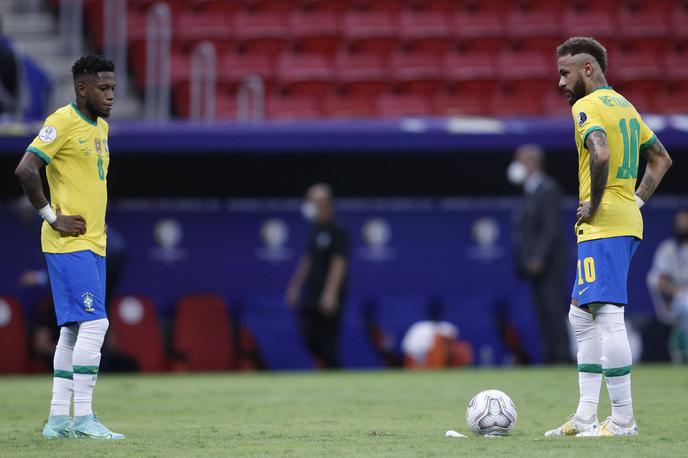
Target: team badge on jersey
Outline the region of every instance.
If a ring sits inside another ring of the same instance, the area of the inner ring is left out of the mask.
[[[579,127],[581,127],[586,123],[588,118],[586,113],[584,112],[580,112],[578,115],[578,121]]]
[[[89,292],[85,292],[87,293],[82,294],[82,298],[84,307],[84,311],[89,312],[94,312],[95,310],[93,307],[94,301],[94,297],[93,293]]]
[[[52,126],[44,126],[40,131],[38,136],[40,140],[46,143],[50,143],[54,141],[57,137],[57,130]]]

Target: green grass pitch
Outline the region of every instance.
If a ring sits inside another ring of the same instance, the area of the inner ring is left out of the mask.
[[[122,442],[105,442],[89,440],[43,440],[39,434],[47,415],[52,380],[46,376],[20,377],[0,377],[0,456],[123,456],[130,457],[231,456],[486,456],[521,457],[552,456],[665,457],[688,456],[688,369],[684,367],[638,366],[633,371],[634,406],[641,436],[633,438],[543,438],[543,432],[561,423],[575,408],[578,396],[576,370],[572,367],[490,370],[475,369],[435,372],[404,372],[400,371],[309,373],[216,374],[140,376],[101,375],[96,389],[95,406],[106,425],[128,437]],[[486,438],[469,435],[468,439],[448,439],[443,436],[448,429],[469,433],[464,418],[466,403],[476,392],[489,388],[501,389],[511,395],[518,409],[518,424],[510,438]],[[610,414],[609,400],[603,387],[600,412],[601,419]]]

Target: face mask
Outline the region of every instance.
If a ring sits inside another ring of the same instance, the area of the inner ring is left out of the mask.
[[[316,207],[314,203],[309,201],[305,201],[302,205],[301,210],[302,215],[305,220],[311,222],[315,221],[317,214]]]
[[[518,161],[512,161],[507,169],[506,173],[508,181],[512,184],[516,186],[521,186],[526,181],[528,173],[527,167],[522,163]]]

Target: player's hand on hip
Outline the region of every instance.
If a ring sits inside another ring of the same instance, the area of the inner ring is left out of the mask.
[[[591,205],[589,201],[583,201],[579,203],[576,213],[577,219],[576,227],[577,226],[584,222],[588,222],[592,217]]]
[[[59,206],[57,206],[56,211],[57,219],[50,225],[53,229],[60,233],[61,236],[77,236],[85,234],[86,230],[86,221],[81,215],[63,215]]]

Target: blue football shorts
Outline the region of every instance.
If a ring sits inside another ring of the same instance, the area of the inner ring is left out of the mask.
[[[58,326],[62,326],[66,324],[106,318],[105,304],[106,258],[98,255],[89,250],[68,253],[45,253]]]
[[[627,281],[631,261],[641,241],[637,238],[630,236],[620,236],[586,241],[578,244],[578,256],[574,283],[571,295],[573,300],[577,300],[580,306],[592,303],[608,303],[622,305],[628,304]]]

